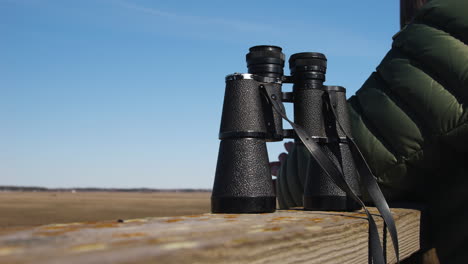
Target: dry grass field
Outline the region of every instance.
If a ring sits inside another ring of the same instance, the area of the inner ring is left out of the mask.
[[[23,229],[28,227],[56,223],[62,223],[127,219],[149,217],[174,216],[206,213],[210,211],[210,192],[154,192],[150,193],[126,192],[6,192],[0,192],[0,234]]]

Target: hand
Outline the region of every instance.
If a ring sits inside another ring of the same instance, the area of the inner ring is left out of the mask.
[[[281,165],[282,164],[284,163],[287,158],[288,154],[292,149],[294,145],[294,143],[292,142],[288,142],[284,143],[284,145],[285,148],[287,153],[284,152],[279,154],[278,159],[278,161],[272,162],[270,162],[270,164],[271,174],[274,176],[278,176]]]

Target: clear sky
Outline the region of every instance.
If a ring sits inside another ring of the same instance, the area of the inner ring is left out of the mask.
[[[226,74],[246,71],[245,56],[250,46],[263,44],[280,45],[287,56],[297,52],[312,51],[325,53],[328,58],[327,83],[345,86],[350,97],[360,87],[390,48],[391,38],[399,29],[399,1],[346,0],[308,1],[227,1],[71,0],[0,0],[0,185],[18,185],[56,187],[137,187],[160,188],[212,188],[219,144],[218,136]],[[282,151],[282,143],[268,144],[271,161]]]

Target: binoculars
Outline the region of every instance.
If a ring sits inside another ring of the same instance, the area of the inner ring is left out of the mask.
[[[276,199],[266,146],[266,142],[281,141],[286,138],[293,138],[298,145],[305,144],[304,140],[314,141],[321,151],[326,154],[339,171],[344,180],[356,195],[360,196],[358,176],[346,135],[351,135],[351,131],[344,87],[338,86],[330,86],[324,85],[327,63],[325,55],[321,53],[307,52],[294,54],[289,59],[290,76],[286,76],[283,71],[285,58],[281,48],[276,46],[255,46],[250,48],[246,57],[248,72],[244,74],[236,73],[226,76],[226,87],[219,135],[220,145],[211,202],[212,213],[261,213],[274,212],[276,208]],[[361,209],[361,205],[351,198],[346,192],[339,188],[326,172],[323,165],[311,156],[311,161],[308,167],[303,195],[304,210],[351,211]],[[287,119],[282,102],[294,103],[294,122]],[[282,83],[293,83],[292,92],[282,92]],[[293,129],[283,129],[283,118],[292,124]],[[301,130],[302,136],[297,135]]]

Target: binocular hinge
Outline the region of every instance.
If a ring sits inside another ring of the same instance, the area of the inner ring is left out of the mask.
[[[294,101],[294,97],[292,92],[283,92],[282,95],[282,101],[285,102],[293,103]]]
[[[293,129],[283,129],[283,138],[295,139],[296,135]]]
[[[292,76],[283,76],[282,79],[282,83],[293,83],[293,79]]]

